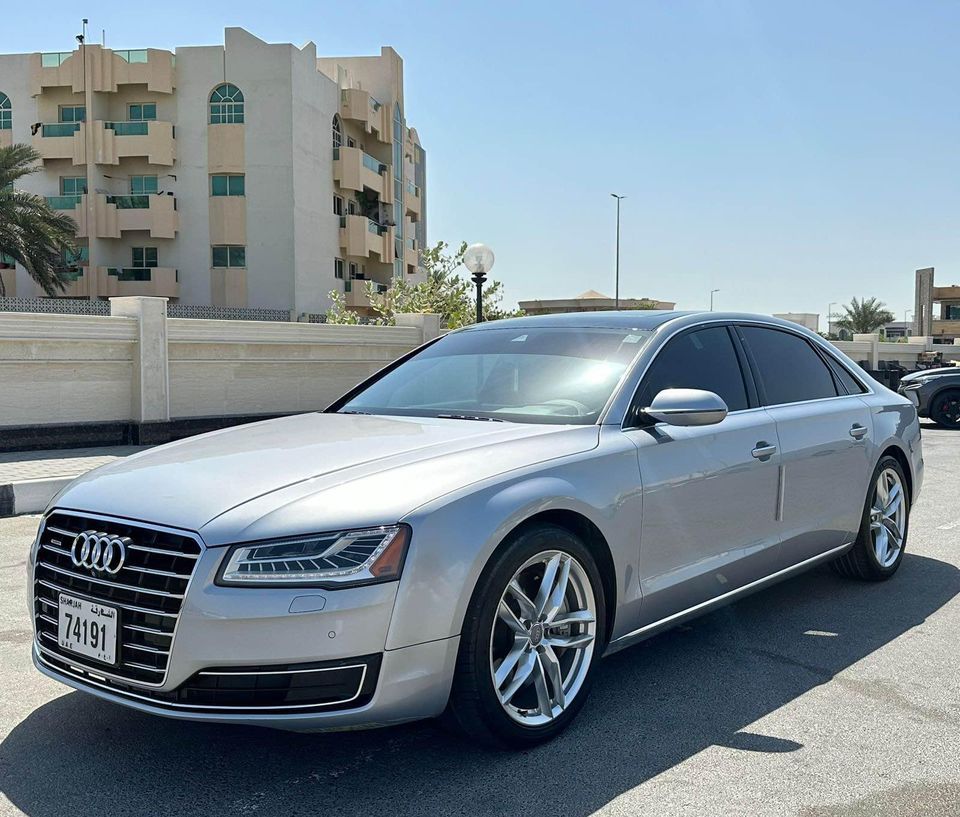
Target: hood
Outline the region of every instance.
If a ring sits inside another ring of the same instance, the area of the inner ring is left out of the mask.
[[[953,375],[960,376],[960,367],[946,367],[940,368],[914,371],[900,378],[900,382],[909,382],[924,378],[936,377],[948,375]]]
[[[559,426],[426,418],[309,413],[212,432],[144,451],[89,472],[63,489],[50,506],[111,515],[199,531],[211,545],[222,535],[235,540],[241,529],[247,539],[272,534],[254,524],[265,515],[271,518],[270,527],[293,533],[394,522],[414,508],[449,491],[500,472],[595,447],[599,434],[597,426]],[[309,513],[294,512],[290,507],[308,500]],[[204,528],[210,524],[210,540]]]

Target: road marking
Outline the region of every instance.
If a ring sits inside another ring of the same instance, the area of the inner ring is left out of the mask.
[[[804,632],[804,635],[812,636],[829,637],[837,637],[838,633],[826,631],[814,630],[809,630]]]
[[[937,530],[951,530],[960,527],[960,519],[959,519],[952,522],[946,523],[937,527]]]

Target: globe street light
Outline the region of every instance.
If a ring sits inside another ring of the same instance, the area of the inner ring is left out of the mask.
[[[488,273],[494,264],[495,258],[493,251],[483,243],[475,243],[466,248],[463,258],[463,264],[472,274],[472,279],[476,286],[476,323],[483,323],[482,302],[482,287]]]

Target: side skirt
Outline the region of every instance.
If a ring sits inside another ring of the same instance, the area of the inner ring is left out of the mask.
[[[608,645],[604,655],[610,655],[635,644],[684,621],[699,616],[737,600],[741,597],[766,588],[792,576],[803,572],[821,563],[832,560],[850,548],[854,542],[850,542],[767,576],[649,624],[628,633],[613,641]]]

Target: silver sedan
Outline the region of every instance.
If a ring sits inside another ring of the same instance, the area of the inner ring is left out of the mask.
[[[923,469],[919,424],[913,404],[878,384],[825,341],[798,326],[766,317],[720,313],[626,312],[500,320],[448,334],[385,368],[322,412],[267,421],[171,443],[96,470],[64,489],[46,512],[29,561],[29,601],[35,627],[34,662],[42,673],[105,699],[158,715],[306,730],[367,727],[441,716],[474,738],[494,745],[525,746],[549,739],[567,726],[584,706],[598,659],[673,625],[825,561],[855,580],[888,580],[900,566]]]

